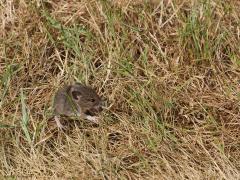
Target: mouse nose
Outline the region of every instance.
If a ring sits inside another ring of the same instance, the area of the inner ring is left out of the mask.
[[[103,109],[100,105],[99,110],[99,111],[103,111]]]
[[[99,112],[103,111],[103,109],[101,105],[96,106],[94,107],[95,111]]]

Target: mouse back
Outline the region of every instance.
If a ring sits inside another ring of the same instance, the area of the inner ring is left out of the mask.
[[[69,94],[70,86],[65,85],[65,86],[61,88],[56,92],[54,100],[54,114],[57,115],[61,115],[59,114],[65,115],[69,115],[73,112],[72,107],[71,105],[70,107],[69,96],[70,98]]]

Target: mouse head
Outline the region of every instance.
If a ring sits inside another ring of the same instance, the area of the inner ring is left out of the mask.
[[[79,83],[77,83],[71,86],[69,91],[73,101],[77,104],[76,105],[80,107],[84,112],[90,109],[95,110],[93,111],[98,112],[102,111],[102,101],[98,94],[97,94],[95,90],[94,90],[90,87],[83,85]]]

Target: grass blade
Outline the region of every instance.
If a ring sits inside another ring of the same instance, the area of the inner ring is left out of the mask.
[[[27,111],[27,107],[25,103],[25,98],[22,88],[21,91],[21,98],[22,114],[22,119],[21,126],[27,140],[30,145],[31,143],[31,139],[30,134],[28,128],[29,116]]]
[[[0,124],[0,128],[15,128],[16,126],[9,125],[5,124]]]
[[[20,69],[19,65],[17,64],[11,64],[10,66],[9,64],[1,77],[1,84],[3,88],[3,91],[0,96],[0,108],[2,105],[4,100],[9,88],[11,79],[12,79],[13,75],[17,73]]]

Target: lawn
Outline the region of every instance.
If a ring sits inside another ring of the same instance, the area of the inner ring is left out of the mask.
[[[48,179],[128,179],[188,179],[235,180],[240,179],[240,9],[240,1],[236,0],[115,0],[72,0],[1,0],[0,5],[0,170],[1,175],[12,179],[25,178]],[[74,120],[63,118],[65,129],[61,131],[57,129],[52,117],[54,95],[59,87],[78,82],[94,87],[100,95],[106,99],[105,107],[100,117],[101,121],[98,127],[82,119]]]

